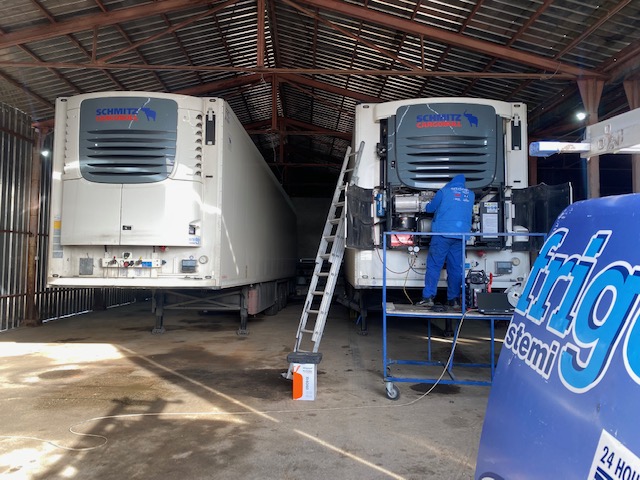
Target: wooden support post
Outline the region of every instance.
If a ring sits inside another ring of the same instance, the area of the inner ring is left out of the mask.
[[[264,67],[265,49],[265,0],[257,0],[257,67],[260,68]]]
[[[39,231],[38,231],[40,208],[40,189],[41,167],[41,158],[46,130],[36,130],[36,139],[32,151],[31,179],[30,190],[29,215],[29,233],[27,259],[26,312],[25,319],[25,325],[30,326],[37,326],[42,324],[36,302],[36,288],[38,255],[37,257],[38,237]]]
[[[623,83],[628,102],[631,110],[633,110],[640,107],[640,80],[636,79],[637,80],[625,80]],[[632,193],[640,193],[640,154],[633,154],[631,158],[632,160]]]
[[[271,84],[272,88],[271,96],[272,103],[271,107],[272,111],[271,126],[271,130],[275,133],[278,129],[278,83],[279,83],[277,75],[272,76]]]
[[[531,186],[536,185],[538,182],[537,174],[538,158],[530,156],[528,158],[528,185]]]
[[[601,97],[604,85],[604,81],[593,78],[582,79],[577,81],[579,89],[586,112],[587,116],[587,124],[591,125],[598,122],[598,107]],[[600,197],[600,183],[599,156],[593,156],[588,159],[587,168],[588,198],[596,198]]]
[[[529,154],[527,163],[528,169],[528,185],[530,186],[537,185],[538,181],[537,169],[538,165],[537,157],[531,156]],[[529,139],[530,142],[537,141],[539,139]],[[528,149],[528,145],[524,147]]]

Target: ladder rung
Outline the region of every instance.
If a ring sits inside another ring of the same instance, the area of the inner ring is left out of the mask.
[[[343,201],[339,202],[337,202],[332,205],[337,206],[343,207],[345,204],[345,202]]]
[[[313,309],[309,309],[305,311],[307,311],[307,313],[310,313],[317,314],[321,312],[318,310]]]
[[[328,236],[323,236],[324,239],[331,242],[335,240],[336,239],[336,235],[326,235]]]
[[[330,274],[330,272],[319,272],[317,275],[320,277],[328,277]]]
[[[337,218],[329,220],[329,223],[335,225],[339,223],[341,219],[340,217]]]
[[[303,333],[312,334],[314,333],[314,330],[304,329],[299,330]]]
[[[330,258],[330,254],[320,254],[319,257],[320,258],[324,260],[326,260],[326,259]]]
[[[325,293],[325,291],[324,291],[317,290],[311,293],[314,295],[324,295]]]

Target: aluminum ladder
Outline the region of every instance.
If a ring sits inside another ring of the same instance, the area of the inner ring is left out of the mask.
[[[346,200],[345,196],[347,185],[355,181],[355,177],[351,176],[351,181],[344,180],[347,174],[357,170],[365,143],[361,142],[357,151],[353,153],[351,146],[347,149],[329,210],[316,257],[314,271],[312,276],[298,327],[293,353],[312,354],[317,354],[334,293],[345,249],[346,231],[345,219],[346,215]],[[290,362],[288,372],[282,376],[288,379],[292,379],[292,366]],[[353,168],[348,168],[353,156]]]

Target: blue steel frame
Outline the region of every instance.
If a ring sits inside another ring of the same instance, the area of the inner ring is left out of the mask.
[[[470,312],[466,312],[466,286],[464,280],[462,286],[462,313],[435,312],[429,311],[415,311],[421,307],[415,309],[405,308],[394,309],[390,311],[387,304],[387,270],[386,266],[387,238],[398,233],[406,236],[407,232],[396,232],[390,231],[383,234],[383,276],[382,295],[383,317],[382,349],[383,361],[383,377],[385,382],[439,383],[445,384],[491,386],[495,372],[495,321],[504,320],[510,321],[513,315],[490,315]],[[388,357],[387,340],[387,317],[403,317],[424,318],[428,319],[427,326],[427,360],[392,359]],[[490,325],[490,363],[454,363],[453,359],[461,322],[470,320],[475,321],[488,321]],[[431,353],[431,323],[432,319],[457,320],[452,341],[451,351],[446,365],[440,361],[433,361]],[[445,369],[450,379],[430,377],[402,377],[394,376],[388,373],[391,365],[441,366]],[[490,368],[490,380],[471,380],[457,379],[453,372],[454,366],[474,368]],[[462,258],[464,264],[467,237],[475,236],[479,233],[455,234],[440,233],[410,232],[414,236],[456,235],[463,238],[462,247]],[[546,237],[545,233],[492,233],[491,236],[535,236]]]

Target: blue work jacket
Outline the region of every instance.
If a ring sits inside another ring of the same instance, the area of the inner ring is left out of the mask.
[[[469,233],[471,229],[472,214],[475,197],[474,192],[465,187],[465,178],[463,174],[457,175],[436,193],[432,200],[426,205],[425,210],[428,213],[434,213],[434,218],[432,224],[432,232],[439,233]]]

